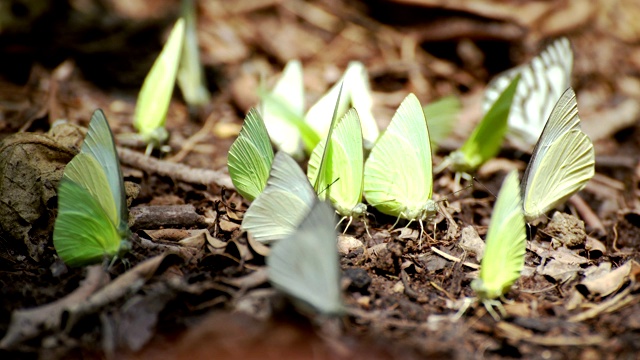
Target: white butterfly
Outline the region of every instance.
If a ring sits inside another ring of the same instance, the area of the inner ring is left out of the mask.
[[[341,296],[339,256],[337,251],[334,210],[326,203],[317,201],[302,222],[293,233],[275,244],[266,260],[270,282],[278,289],[298,300],[297,305],[302,305],[303,311],[310,306],[321,314],[329,315],[342,313],[344,308]]]
[[[273,160],[269,178],[263,191],[252,203],[244,216],[241,229],[248,232],[258,241],[267,243],[280,240],[293,232],[317,199],[316,194],[307,177],[294,159],[283,151],[279,151]]]
[[[524,215],[527,221],[531,222],[564,202],[572,195],[583,188],[595,173],[595,156],[592,142],[586,134],[581,130],[575,93],[572,88],[568,88],[557,102],[533,151],[532,157],[524,173],[522,185]]]
[[[506,136],[512,145],[525,152],[529,152],[536,143],[557,100],[560,96],[570,85],[571,75],[573,64],[573,55],[568,38],[560,38],[552,43],[529,63],[509,70],[492,80],[484,94],[483,105],[483,111],[486,112],[518,73],[523,74],[513,100],[508,122],[509,128]]]

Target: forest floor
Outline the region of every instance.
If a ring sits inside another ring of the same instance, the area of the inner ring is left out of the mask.
[[[640,243],[640,49],[639,6],[633,0],[574,2],[468,1],[404,0],[349,2],[343,0],[198,2],[198,33],[212,99],[205,108],[190,111],[176,90],[167,119],[170,152],[144,158],[144,148],[124,142],[130,133],[137,92],[179,10],[179,0],[148,2],[140,0],[60,1],[54,6],[35,1],[11,1],[11,11],[0,11],[0,54],[0,181],[0,338],[2,358],[285,358],[487,358],[564,359],[637,358],[640,345],[639,247]],[[446,95],[457,95],[464,105],[454,132],[433,157],[435,165],[464,141],[481,116],[480,101],[488,80],[500,72],[529,60],[551,39],[567,35],[575,53],[572,83],[577,95],[583,130],[594,140],[597,175],[560,210],[584,221],[587,237],[577,244],[559,246],[544,223],[530,233],[522,276],[505,296],[506,316],[497,322],[477,303],[457,317],[466,298],[475,296],[469,285],[480,263],[464,244],[469,232],[485,236],[498,188],[509,169],[524,169],[529,156],[507,146],[477,172],[473,186],[452,194],[453,175],[445,171],[434,178],[434,199],[448,199],[428,233],[438,240],[417,244],[418,225],[390,230],[395,219],[377,213],[369,219],[371,238],[358,223],[340,237],[344,295],[349,312],[336,323],[298,313],[267,281],[264,257],[250,246],[239,226],[248,204],[233,189],[226,169],[227,151],[240,129],[245,112],[258,103],[257,91],[262,80],[272,83],[289,59],[302,59],[309,105],[339,78],[350,60],[358,60],[367,65],[374,93],[374,115],[383,130],[399,104],[412,91],[424,104]],[[72,129],[58,137],[59,147],[40,137],[60,118],[85,127],[96,108],[103,109],[116,136],[125,180],[138,185],[131,193],[132,251],[107,271],[100,265],[76,269],[67,268],[56,256],[51,237],[56,211],[55,186],[81,137]]]

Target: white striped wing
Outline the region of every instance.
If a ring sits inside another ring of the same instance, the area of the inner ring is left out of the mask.
[[[482,109],[486,112],[518,73],[522,74],[509,116],[509,127],[507,138],[511,144],[523,151],[529,152],[536,143],[555,104],[562,94],[570,85],[573,57],[571,46],[567,38],[560,38],[552,43],[529,63],[507,71],[494,79],[485,92]]]

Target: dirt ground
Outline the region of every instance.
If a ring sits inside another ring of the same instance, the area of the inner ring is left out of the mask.
[[[0,355],[4,358],[257,358],[326,358],[409,359],[418,358],[635,359],[640,348],[640,294],[638,252],[640,241],[640,21],[640,5],[634,0],[602,0],[587,2],[473,0],[469,1],[405,0],[356,1],[330,0],[198,1],[198,35],[212,100],[200,109],[189,108],[176,90],[167,119],[171,151],[145,158],[144,147],[129,141],[137,91],[179,12],[180,1],[104,0],[70,1],[8,0],[0,4],[0,258]],[[412,91],[424,104],[446,95],[457,95],[464,105],[453,135],[437,150],[435,165],[464,141],[479,119],[481,94],[493,75],[529,60],[553,38],[568,36],[575,54],[572,84],[577,94],[582,127],[595,143],[596,176],[559,211],[584,222],[585,234],[578,243],[560,244],[551,224],[531,228],[523,274],[505,298],[507,316],[496,322],[481,305],[473,305],[463,314],[457,313],[466,298],[474,296],[469,284],[477,274],[477,259],[463,242],[476,232],[484,238],[499,185],[510,168],[524,169],[529,156],[508,147],[479,170],[473,186],[452,194],[453,173],[443,172],[434,178],[435,199],[448,198],[429,233],[437,240],[418,245],[418,226],[390,230],[395,219],[376,212],[370,219],[371,238],[360,222],[341,237],[343,284],[348,313],[340,319],[322,319],[299,312],[267,282],[264,257],[251,247],[239,227],[247,202],[234,192],[226,168],[227,151],[238,133],[245,113],[258,102],[257,91],[262,80],[270,85],[289,59],[302,59],[308,104],[312,103],[339,78],[349,62],[356,59],[367,65],[374,93],[374,114],[382,130],[403,98]],[[63,133],[44,135],[57,119],[85,127],[95,109],[103,109],[117,138],[125,181],[130,182],[130,224],[134,233],[132,250],[108,271],[102,265],[69,269],[56,257],[51,238],[56,211],[56,184],[83,135],[77,127],[66,127]]]

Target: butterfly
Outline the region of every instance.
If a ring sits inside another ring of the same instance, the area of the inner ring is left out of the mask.
[[[165,125],[166,118],[178,70],[182,50],[185,27],[184,19],[180,18],[175,24],[162,50],[145,79],[139,94],[134,116],[134,126],[140,134],[145,142],[150,145],[147,149],[148,154],[152,148],[166,142],[168,135]]]
[[[55,222],[53,241],[57,253],[66,264],[72,267],[81,266],[97,262],[105,257],[112,258],[130,247],[129,240],[128,216],[123,179],[112,133],[104,113],[100,110],[96,110],[93,115],[81,151],[66,165],[63,176],[58,187],[58,215]]]
[[[452,170],[456,172],[456,177],[460,173],[469,173],[474,171],[488,160],[496,156],[502,145],[503,139],[507,129],[507,122],[510,110],[516,89],[520,80],[520,75],[516,75],[507,87],[503,91],[465,142],[460,149],[450,154],[437,168],[436,172],[441,171],[445,166],[450,166]]]
[[[320,139],[313,130],[304,124],[304,94],[302,66],[299,60],[292,60],[287,63],[279,79],[271,92],[262,92],[259,110],[263,118],[271,140],[276,148],[287,153],[297,159],[303,159],[305,139],[309,143],[305,145],[312,149]]]
[[[314,150],[309,160],[307,174],[321,200],[329,199],[338,213],[343,217],[340,222],[349,217],[345,232],[354,218],[361,218],[365,216],[367,207],[362,203],[364,155],[363,150],[363,141],[359,117],[357,111],[352,108],[340,119],[334,118],[331,130],[327,139],[320,143]]]
[[[403,101],[393,117],[388,127],[373,147],[365,164],[364,177],[364,195],[368,202],[382,213],[413,221],[417,219],[423,232],[423,221],[430,221],[435,215],[438,209],[437,204],[432,200],[433,186],[432,159],[429,135],[425,116],[419,101],[415,95],[410,94]]]
[[[454,96],[448,96],[432,102],[424,106],[423,108],[427,121],[427,126],[429,130],[430,139],[432,151],[435,151],[439,144],[451,134],[456,124],[461,107],[461,103],[459,99]]]
[[[302,76],[302,68],[299,61],[290,61],[286,66],[281,77],[271,93],[263,92],[261,111],[273,142],[279,150],[283,150],[297,159],[302,159],[305,150],[310,154],[321,140],[325,138],[329,131],[332,111],[336,108],[334,104],[338,103],[337,110],[338,117],[342,117],[350,107],[355,107],[360,116],[365,148],[370,148],[377,138],[379,131],[371,110],[373,103],[366,70],[363,64],[359,62],[351,62],[340,80],[331,88],[304,114],[304,94]],[[341,87],[344,87],[343,96],[339,96]]]
[[[471,286],[492,316],[497,319],[499,318],[490,306],[496,303],[492,301],[509,291],[510,287],[519,277],[524,264],[524,257],[526,250],[526,226],[521,207],[522,203],[517,171],[511,171],[504,180],[492,213],[490,225],[487,231],[485,252],[481,262],[479,278],[472,281]]]
[[[369,82],[368,74],[363,64],[356,61],[350,62],[341,79],[319,100],[310,108],[305,117],[305,120],[320,136],[325,137],[330,128],[330,115],[336,103],[337,115],[340,119],[351,106],[356,109],[360,117],[364,144],[365,148],[370,149],[378,138],[379,134],[379,130],[372,113],[373,102]]]
[[[321,201],[316,201],[302,221],[291,234],[274,244],[266,260],[270,282],[277,288],[297,300],[294,304],[299,305],[302,310],[312,309],[324,315],[336,315],[344,312],[344,306],[341,298],[339,257],[337,253],[334,211],[329,205]]]
[[[573,62],[573,55],[568,38],[561,38],[556,40],[528,63],[507,71],[494,79],[490,84],[484,95],[483,108],[486,112],[517,74],[521,74],[522,78],[514,98],[508,122],[509,129],[506,136],[511,144],[522,151],[529,152],[536,143],[557,100],[570,85]]]
[[[194,0],[183,0],[181,6],[181,12],[185,22],[185,29],[183,46],[177,76],[177,81],[186,103],[191,106],[202,106],[209,102],[210,94],[207,88],[204,73],[200,57],[196,27],[196,13],[194,5]]]
[[[258,241],[265,243],[269,243],[280,240],[293,232],[312,207],[317,198],[316,194],[307,177],[294,159],[283,151],[279,151],[275,154],[267,184],[261,194],[257,196],[245,213],[241,226],[242,230],[246,231]]]
[[[533,151],[531,159],[524,173],[522,185],[524,215],[528,222],[532,222],[566,201],[572,195],[583,188],[594,175],[595,171],[595,158],[593,144],[587,135],[581,130],[575,93],[572,88],[568,88],[558,100],[552,111],[541,135]]]
[[[241,132],[230,148],[228,155],[228,167],[230,176],[234,185],[239,193],[247,200],[252,201],[261,193],[266,185],[274,156],[267,130],[261,116],[255,109],[251,109],[245,118]]]

